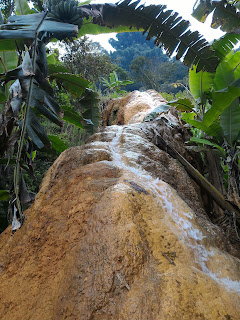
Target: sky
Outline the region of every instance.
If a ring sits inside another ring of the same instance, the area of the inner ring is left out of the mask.
[[[144,1],[141,1],[141,4],[145,4],[146,6],[152,4],[158,5],[159,4],[166,4],[168,9],[173,10],[177,12],[185,19],[190,21],[191,25],[190,29],[194,31],[199,31],[209,42],[222,36],[223,32],[218,29],[216,30],[211,28],[210,25],[211,21],[211,17],[208,17],[207,21],[204,24],[199,22],[191,16],[192,10],[196,0],[148,0]],[[104,34],[96,36],[90,36],[94,41],[98,41],[105,49],[110,50],[113,48],[111,46],[108,42],[109,38],[113,37],[117,34]],[[90,4],[101,3],[114,3],[119,2],[114,0],[110,1],[106,0],[92,0]]]

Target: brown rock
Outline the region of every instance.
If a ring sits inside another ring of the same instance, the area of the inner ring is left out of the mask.
[[[105,131],[94,135],[86,145],[66,150],[55,162],[45,177],[35,203],[26,213],[27,219],[25,225],[11,237],[9,228],[0,235],[0,320],[165,320],[219,320],[240,320],[240,261],[225,251],[225,240],[219,229],[207,219],[195,184],[180,165],[167,154],[154,145],[154,132],[162,135],[171,143],[178,141],[176,147],[181,154],[185,153],[183,136],[188,133],[179,131],[180,124],[172,112],[169,117],[175,117],[175,125],[172,121],[170,126],[163,118],[151,123],[107,127]]]
[[[146,92],[134,91],[127,95],[126,97],[114,99],[110,101],[107,107],[104,111],[103,118],[103,122],[104,126],[111,125],[117,125],[130,124],[135,123],[142,122],[145,116],[158,106],[162,104],[166,104],[167,102],[159,93],[154,90],[147,90]]]

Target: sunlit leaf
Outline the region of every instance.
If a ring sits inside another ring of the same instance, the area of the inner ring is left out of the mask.
[[[236,81],[229,86],[225,89],[214,93],[213,103],[211,108],[208,110],[204,116],[203,121],[203,125],[208,126],[212,124],[226,108],[230,106],[233,101],[240,96],[240,80]]]
[[[64,112],[63,120],[64,120],[80,128],[83,128],[82,121],[83,123],[83,119],[82,115],[77,112],[71,108],[67,106],[62,106],[62,108]]]
[[[199,144],[208,145],[218,149],[220,152],[221,150],[222,155],[225,156],[225,152],[223,148],[217,144],[210,141],[206,139],[193,137],[189,140],[192,142],[195,142]]]
[[[233,101],[221,114],[220,121],[221,127],[223,128],[224,136],[230,145],[233,146],[234,142],[239,138],[240,134],[240,107],[239,98]]]
[[[15,0],[15,4],[16,6],[15,11],[17,15],[26,15],[31,13],[31,10],[28,4],[27,0]]]
[[[189,112],[193,111],[194,106],[190,100],[186,98],[179,98],[181,99],[174,100],[168,103],[169,105],[174,106],[180,111],[185,111]]]
[[[0,73],[5,73],[5,67],[8,71],[9,70],[13,69],[17,67],[18,59],[18,57],[16,51],[0,51]]]
[[[55,150],[60,153],[64,151],[69,148],[69,145],[68,145],[64,142],[57,136],[55,135],[48,135],[49,140],[51,141],[52,147]]]
[[[63,87],[67,90],[73,94],[77,97],[81,97],[90,83],[89,81],[79,76],[72,74],[68,73],[64,73],[58,72],[60,73],[51,73],[51,79],[55,79],[59,82],[60,82]],[[56,67],[56,69],[63,68],[63,67],[58,66],[60,67]]]
[[[197,72],[196,70],[196,66],[193,66],[189,71],[189,84],[190,90],[195,99],[197,99],[202,97],[203,93],[210,91],[211,87],[212,88],[214,81],[214,73],[211,73],[204,71]]]
[[[10,199],[10,191],[8,190],[0,190],[0,201],[9,201]]]

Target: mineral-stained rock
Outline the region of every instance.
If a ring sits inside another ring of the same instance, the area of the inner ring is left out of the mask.
[[[182,154],[187,157],[184,147],[184,131],[178,130],[181,126],[176,117],[169,125],[166,120],[162,119],[149,123],[107,127],[103,132],[94,135],[86,145],[69,149],[62,153],[49,170],[44,179],[34,204],[26,213],[27,219],[23,227],[11,236],[8,228],[0,237],[0,320],[196,320],[240,320],[240,260],[226,252],[226,243],[219,229],[208,220],[204,211],[196,185],[179,164],[166,153],[154,146],[154,134],[160,134]],[[174,113],[165,117],[174,117]]]
[[[161,95],[154,90],[147,90],[146,92],[134,91],[129,94],[123,98],[114,99],[109,103],[107,108],[105,108],[103,116],[103,121],[104,125],[119,125],[135,123],[142,122],[145,116],[158,106],[162,104],[166,104],[167,102]]]

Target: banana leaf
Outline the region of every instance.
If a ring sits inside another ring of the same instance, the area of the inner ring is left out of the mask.
[[[222,156],[226,157],[224,156],[226,155],[224,149],[220,146],[217,144],[212,142],[207,139],[199,138],[192,137],[190,140],[191,142],[195,142],[199,144],[202,144],[212,146],[212,147],[217,149],[221,152]]]
[[[194,115],[190,113],[186,113],[182,115],[182,120],[183,120],[195,128],[196,128],[203,131],[209,136],[215,137],[218,141],[222,141],[223,137],[223,131],[219,123],[217,122],[212,123],[210,126],[203,125],[205,124],[201,122],[192,118]]]
[[[83,126],[86,131],[90,134],[93,134],[99,126],[100,116],[98,105],[99,98],[96,92],[88,88],[87,88],[83,96],[80,101],[81,106],[86,110],[82,112],[82,115],[84,119]]]
[[[69,148],[69,145],[68,145],[64,142],[58,137],[54,135],[48,135],[49,140],[51,141],[52,147],[55,150],[59,153],[63,152],[64,151]]]
[[[194,106],[190,100],[186,98],[179,98],[181,99],[174,100],[168,103],[169,105],[174,106],[180,111],[185,111],[189,112],[194,111]]]
[[[16,51],[0,51],[0,73],[4,73],[9,70],[16,68],[18,63],[18,57]],[[15,48],[16,50],[16,47]]]
[[[226,3],[226,0],[215,1],[197,0],[192,14],[194,18],[195,18],[201,22],[205,22],[207,17],[213,12],[211,27],[216,28],[220,27],[221,30],[227,32],[233,32],[240,28],[240,14],[237,8],[234,4]]]
[[[60,73],[51,73],[50,78],[50,79],[54,79],[59,83],[67,90],[77,97],[81,97],[90,83],[89,81],[85,79],[80,76],[68,73],[64,73],[58,72]]]
[[[214,82],[214,87],[215,91],[213,97],[212,107],[208,110],[204,116],[203,121],[203,125],[207,126],[211,125],[214,121],[218,119],[222,112],[232,104],[234,100],[240,96],[240,67],[239,63],[240,59],[240,52],[234,53],[230,53],[219,65],[216,71]],[[227,134],[228,138],[232,142],[231,134]],[[227,110],[224,117],[225,119],[227,116]],[[225,132],[229,131],[225,127]]]
[[[37,148],[37,149],[41,149],[44,147],[50,147],[50,141],[47,135],[41,125],[33,110],[30,107],[28,114],[26,125],[28,135],[34,144]]]
[[[0,35],[0,39],[20,39],[25,40],[30,39],[34,40],[36,30],[41,21],[44,20],[40,27],[38,31],[39,38],[44,37],[48,39],[55,38],[60,40],[73,37],[76,37],[78,33],[78,29],[76,25],[56,21],[49,17],[44,18],[45,12],[40,13],[24,15],[16,16],[18,15],[12,16],[8,19],[8,23],[1,26]]]
[[[115,5],[108,4],[100,5],[94,5],[80,6],[79,10],[83,12],[86,18],[93,17],[93,23],[112,28],[121,27],[129,27],[129,33],[133,27],[138,30],[143,29],[145,34],[147,32],[147,41],[154,37],[156,46],[163,46],[170,57],[176,51],[176,58],[179,59],[183,58],[183,62],[189,66],[193,64],[197,64],[197,71],[204,69],[210,72],[214,72],[220,60],[215,56],[213,51],[206,40],[197,32],[191,32],[189,29],[189,22],[182,19],[178,14],[166,9],[166,5],[152,5],[145,7],[141,5],[139,0],[132,3],[130,0],[124,0]]]
[[[230,106],[233,101],[240,96],[240,81],[236,81],[238,82],[235,82],[224,90],[219,91],[214,93],[214,97],[213,102],[211,109],[208,110],[204,116],[203,121],[204,126],[208,126],[212,124],[226,108]]]
[[[238,98],[233,101],[229,107],[228,107],[221,113],[220,122],[221,127],[223,128],[224,136],[229,144],[231,145],[229,146],[233,146],[235,142],[239,138],[240,134],[240,103],[239,98]]]
[[[83,122],[84,120],[82,115],[77,112],[72,108],[67,106],[62,106],[62,110],[64,111],[63,121],[64,120],[69,123],[74,125],[79,128],[83,128]]]
[[[106,26],[103,26],[92,23],[91,19],[84,19],[84,22],[81,28],[79,29],[78,34],[78,38],[79,38],[85,35],[96,35],[110,33],[114,33],[135,32],[143,31],[143,29],[131,28],[130,30],[129,27],[124,26],[112,27],[110,28]]]
[[[25,0],[15,0],[15,11],[17,15],[26,15],[31,13],[31,10],[29,6],[27,1]]]
[[[214,79],[214,73],[210,73],[205,71],[197,72],[196,67],[197,66],[193,66],[189,71],[189,84],[190,90],[195,99],[202,98],[202,95],[207,92],[209,92],[212,87],[213,87]]]
[[[214,50],[216,55],[221,59],[219,60],[223,60],[225,56],[229,54],[234,48],[234,47],[240,40],[240,34],[232,33],[228,33],[218,39],[213,41],[212,46],[213,50]]]

